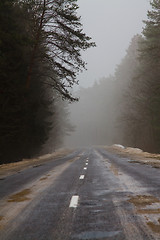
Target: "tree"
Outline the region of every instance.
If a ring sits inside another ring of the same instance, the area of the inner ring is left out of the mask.
[[[160,107],[159,109],[160,101],[160,63],[160,40],[159,42],[160,34],[160,0],[154,0],[151,2],[152,10],[147,12],[148,20],[144,21],[145,25],[143,32],[144,37],[141,42],[140,49],[140,65],[141,67],[138,79],[141,83],[141,91],[145,92],[145,103],[145,108],[148,114],[148,126],[150,126],[151,137],[151,141],[150,143],[152,151],[156,151],[159,152],[160,150]]]
[[[36,19],[37,24],[35,33],[34,46],[32,52],[30,64],[27,79],[27,88],[29,88],[30,83],[32,80],[33,70],[39,50],[39,47],[42,43],[46,48],[48,53],[44,56],[41,56],[41,61],[44,60],[46,64],[46,68],[50,65],[50,71],[47,71],[47,75],[44,75],[45,69],[43,69],[44,81],[45,83],[50,85],[66,99],[73,101],[78,99],[73,97],[69,90],[73,85],[79,83],[76,79],[77,73],[85,67],[86,63],[81,59],[81,55],[80,51],[85,50],[90,47],[95,45],[95,43],[89,41],[92,39],[84,33],[83,34],[82,25],[80,22],[80,17],[77,16],[77,8],[78,10],[77,0],[68,0],[70,1],[62,0],[47,0],[39,1],[33,0],[35,1],[26,1],[26,4],[33,4],[32,10]]]
[[[117,123],[117,142],[118,142],[125,145],[137,146],[138,142],[137,141],[137,136],[139,129],[138,125],[140,119],[139,119],[141,115],[137,114],[139,107],[137,109],[137,105],[135,99],[138,95],[137,88],[135,88],[135,79],[134,79],[138,72],[139,63],[138,59],[139,55],[138,47],[139,49],[139,43],[142,39],[142,36],[137,34],[133,37],[124,57],[121,62],[117,67],[115,72],[116,84],[116,94],[115,99],[117,107],[117,117],[116,115]],[[137,84],[136,84],[137,87],[139,85]],[[119,134],[119,139],[118,137]]]
[[[160,34],[160,0],[154,0],[151,2],[152,10],[148,12],[148,20],[144,21],[145,25],[143,32],[143,37],[140,37],[138,43],[138,50],[137,52],[139,56],[135,59],[136,63],[132,76],[130,76],[130,83],[128,89],[125,94],[127,96],[123,99],[127,101],[126,102],[123,115],[122,115],[125,121],[125,125],[126,137],[129,136],[128,141],[132,146],[136,146],[141,148],[147,151],[159,152],[160,140],[160,111],[159,107],[160,101],[160,73],[159,69],[160,65],[160,60],[159,56],[160,48],[160,44],[159,40]]]
[[[76,81],[76,73],[82,69],[85,65],[81,57],[80,51],[94,45],[94,43],[89,43],[90,38],[83,33],[81,27],[80,19],[76,14],[77,5],[75,1],[70,1],[26,0],[22,1],[18,0],[5,0],[0,2],[0,87],[1,91],[0,100],[0,143],[1,149],[0,153],[2,162],[12,161],[37,154],[49,138],[51,129],[54,137],[55,147],[60,140],[62,126],[56,123],[62,118],[58,112],[63,112],[64,106],[57,101],[55,99],[62,97],[71,101],[78,100],[72,96],[67,88],[71,88]],[[63,124],[65,122],[59,121]]]

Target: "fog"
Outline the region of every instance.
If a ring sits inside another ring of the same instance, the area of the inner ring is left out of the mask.
[[[84,27],[84,31],[96,42],[97,47],[89,50],[82,54],[83,59],[87,62],[87,71],[81,73],[78,77],[80,87],[75,89],[76,93],[79,97],[79,102],[70,105],[70,116],[72,125],[75,127],[75,131],[65,138],[65,146],[75,147],[79,146],[102,145],[110,145],[115,143],[135,145],[132,140],[124,136],[124,132],[130,133],[126,131],[126,124],[122,120],[124,117],[124,109],[127,111],[125,94],[127,93],[131,80],[136,68],[135,58],[137,57],[137,42],[144,26],[143,20],[147,20],[147,11],[151,8],[149,4],[149,0],[95,0],[79,0],[79,13],[82,17],[82,22]],[[133,37],[137,35],[135,39]]]
[[[140,34],[144,25],[142,21],[147,18],[147,12],[150,8],[149,0],[79,0],[79,14],[82,18],[83,27],[85,32],[96,42],[97,46],[96,48],[92,48],[82,53],[82,57],[87,63],[87,67],[88,71],[85,71],[78,76],[80,86],[87,87],[92,85],[94,81],[107,76],[114,73],[116,66],[124,56],[132,37],[136,34]]]

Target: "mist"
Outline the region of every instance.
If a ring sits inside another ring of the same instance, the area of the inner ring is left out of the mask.
[[[52,152],[56,149],[65,146],[77,147],[95,145],[110,145],[116,143],[141,148],[147,151],[160,151],[160,129],[159,125],[160,117],[159,56],[160,49],[159,42],[159,0],[111,0],[99,0],[53,1],[45,0],[39,3],[35,1],[18,1],[14,0],[10,2],[4,1],[0,7],[2,18],[1,25],[4,26],[0,37],[1,53],[0,69],[1,83],[0,128],[1,158],[3,162],[8,162]],[[47,2],[47,8],[43,3]],[[7,13],[8,18],[4,17]]]
[[[159,145],[156,135],[157,127],[154,132],[153,113],[152,109],[157,105],[151,107],[149,99],[156,94],[150,91],[154,81],[152,76],[146,80],[146,73],[149,69],[145,55],[147,51],[144,47],[148,40],[148,35],[145,35],[145,29],[147,29],[147,14],[151,9],[150,1],[146,0],[138,1],[130,1],[126,0],[114,1],[108,1],[104,0],[91,2],[91,0],[83,1],[78,2],[80,7],[79,11],[82,17],[84,28],[90,35],[98,46],[89,50],[83,55],[87,63],[88,71],[81,73],[78,77],[81,86],[75,90],[75,94],[79,97],[79,102],[75,103],[70,106],[70,118],[71,122],[75,128],[74,132],[65,138],[65,145],[75,147],[97,145],[111,145],[117,143],[127,146],[138,147],[148,151],[159,151]],[[155,119],[157,119],[158,109],[155,113]],[[153,59],[153,55],[151,55],[151,63]],[[157,85],[155,82],[155,89]]]
[[[141,34],[142,30],[144,26],[143,20],[147,20],[147,10],[151,9],[151,7],[148,0],[111,0],[78,0],[79,8],[78,12],[81,17],[84,29],[88,34],[96,43],[97,47],[96,48],[92,48],[82,53],[82,57],[87,63],[87,71],[83,71],[78,77],[79,82],[80,86],[85,87],[91,87],[94,83],[94,82],[99,80],[100,78],[107,77],[114,74],[116,66],[126,54],[126,51],[133,36],[137,34]]]
[[[157,81],[151,70],[146,74],[148,70],[148,62],[146,62],[146,58],[142,53],[144,54],[143,46],[144,46],[146,40],[143,35],[136,34],[131,40],[124,56],[121,61],[116,67],[114,74],[100,79],[94,83],[92,87],[85,88],[81,87],[76,93],[80,98],[79,102],[71,105],[70,110],[71,122],[75,127],[75,131],[65,139],[66,146],[75,147],[80,147],[96,145],[104,145],[121,144],[125,146],[137,147],[146,151],[155,152],[159,152],[158,128],[155,124],[159,124],[157,120],[158,114],[158,99],[159,94],[157,90]],[[153,122],[153,109],[155,116],[155,122]],[[154,98],[155,100],[152,102],[149,100]],[[156,127],[156,131],[154,133],[154,127]]]
[[[95,83],[92,87],[86,88],[80,88],[77,94],[80,98],[79,102],[71,105],[70,108],[71,123],[75,126],[75,131],[71,135],[71,136],[66,138],[66,142],[67,146],[74,147],[80,146],[81,147],[95,145],[113,144],[114,140],[114,136],[113,121],[116,103],[116,101],[114,98],[114,90],[115,81],[113,77],[106,79],[102,79],[97,83]]]

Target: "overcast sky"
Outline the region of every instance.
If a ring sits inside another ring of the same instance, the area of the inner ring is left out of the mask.
[[[81,86],[86,87],[91,86],[95,80],[98,80],[103,77],[106,77],[111,74],[114,74],[114,70],[117,64],[119,64],[121,60],[124,56],[126,51],[133,36],[138,33],[141,33],[144,25],[141,21],[147,19],[147,12],[150,8],[149,0],[78,0],[79,8],[78,14],[82,17],[81,21],[83,24],[83,28],[86,33],[97,43],[97,47],[88,50],[82,54],[83,58],[88,64],[87,66],[88,70],[79,75],[78,78]]]

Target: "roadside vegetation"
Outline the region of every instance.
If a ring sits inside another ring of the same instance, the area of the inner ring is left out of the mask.
[[[134,35],[124,57],[121,62],[115,69],[115,74],[106,78],[101,79],[90,88],[81,88],[78,93],[81,97],[81,101],[71,107],[73,118],[73,122],[77,123],[77,132],[74,136],[74,141],[77,145],[90,144],[101,144],[101,145],[118,143],[126,146],[130,146],[142,149],[148,152],[160,153],[160,59],[159,55],[160,49],[160,20],[160,0],[152,0],[151,2],[152,10],[147,12],[148,20],[144,21],[145,25],[141,35]],[[76,136],[80,136],[80,138],[76,138]],[[80,116],[83,116],[80,121]]]
[[[77,73],[84,69],[86,63],[82,60],[80,51],[95,45],[87,35],[83,31],[79,16],[77,16],[77,8],[78,10],[77,0],[54,0],[4,0],[0,2],[0,163],[17,161],[23,158],[29,158],[34,156],[41,152],[46,153],[53,152],[55,148],[59,147],[62,143],[64,135],[74,130],[68,119],[68,103],[79,100],[72,95],[72,87],[78,83],[76,79]]]

